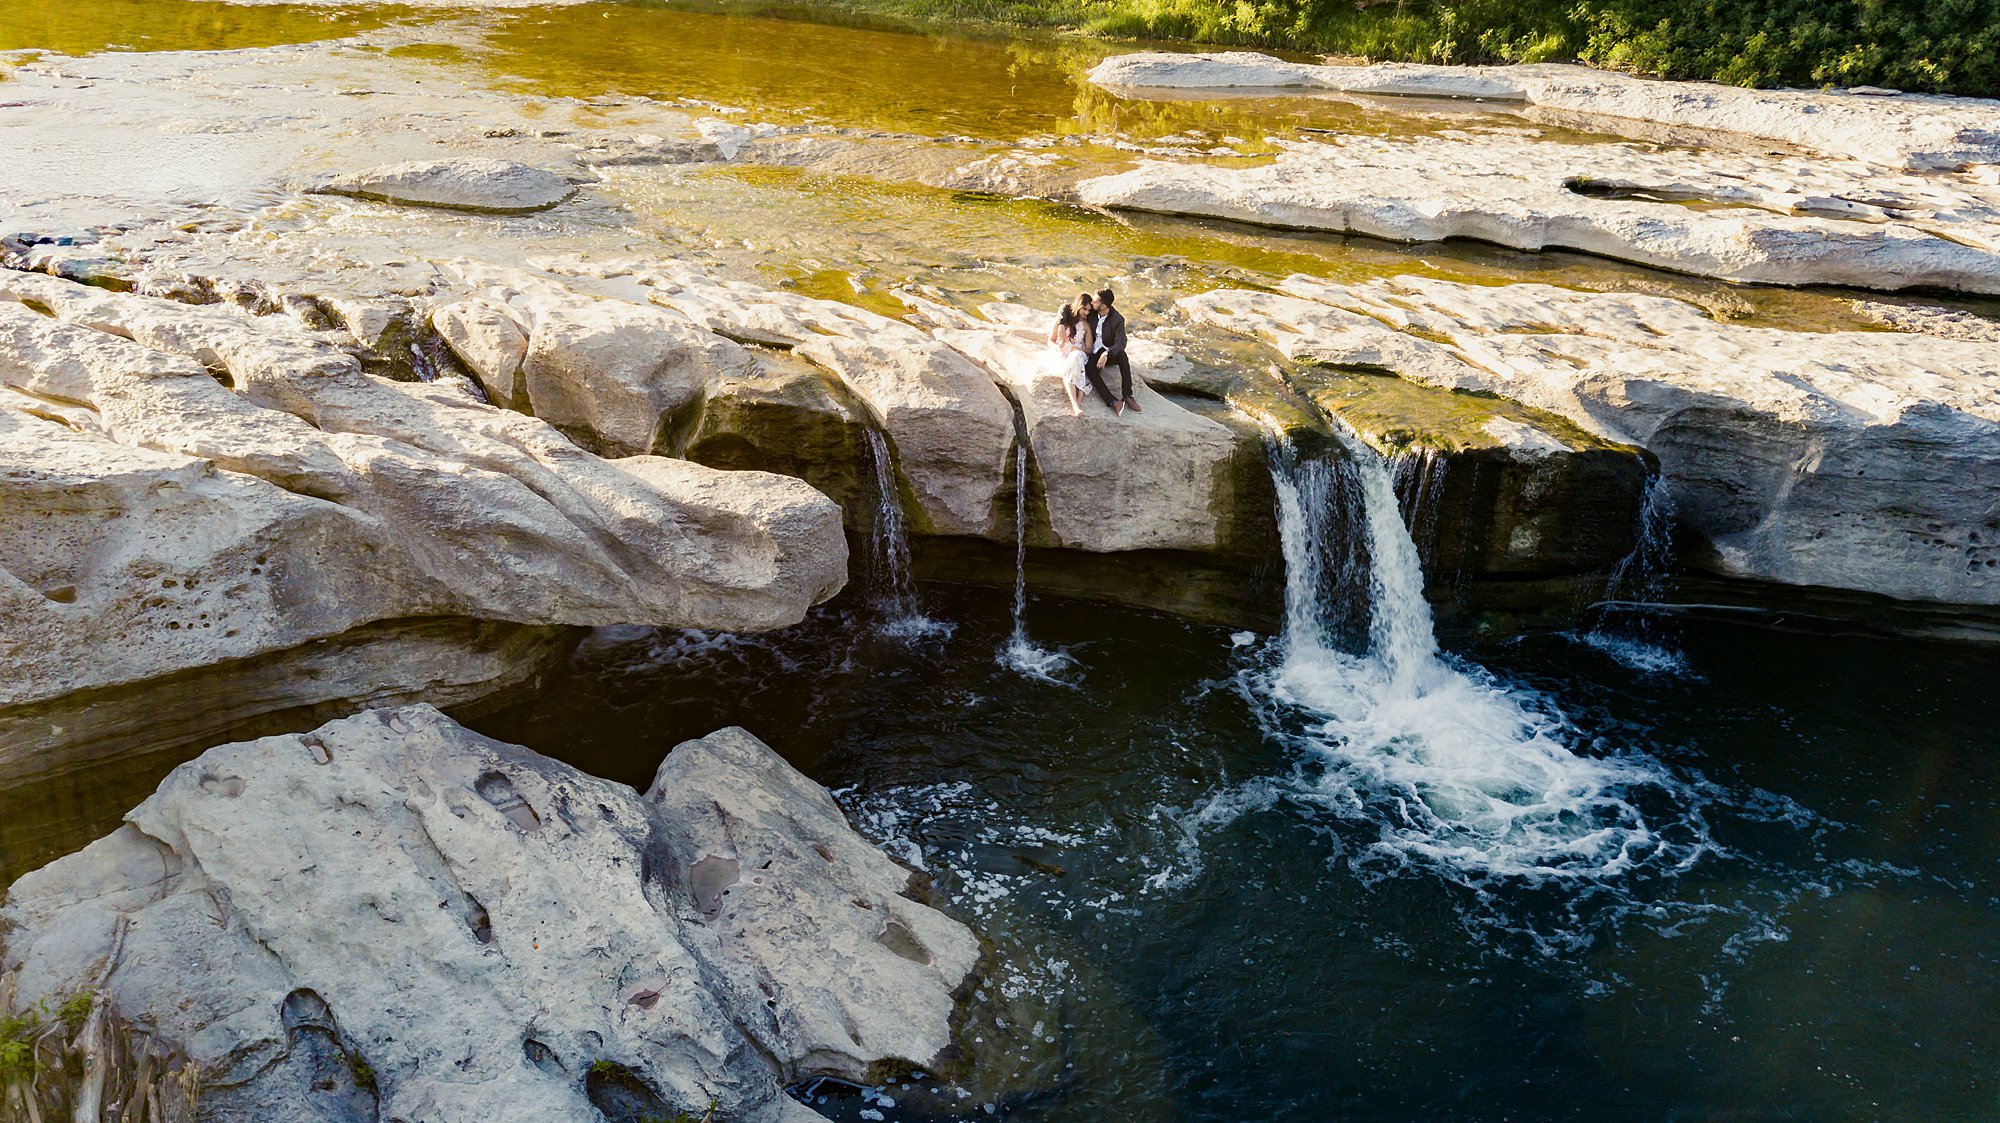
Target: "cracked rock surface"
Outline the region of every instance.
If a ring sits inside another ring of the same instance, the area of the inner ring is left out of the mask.
[[[145,1016],[216,1085],[203,1096],[204,1119],[400,1119],[463,1123],[508,1119],[596,1123],[608,1095],[666,1117],[716,1104],[719,1119],[800,1123],[820,1117],[783,1094],[782,1083],[820,1073],[859,1079],[883,1061],[934,1067],[951,1049],[954,994],[972,974],[979,947],[966,927],[911,899],[911,875],[857,836],[827,794],[748,733],[731,728],[674,749],[647,795],[463,729],[427,705],[357,714],[308,733],[219,746],[179,768],[109,836],[14,883],[3,914],[11,929],[5,961],[25,1001],[96,978],[126,1017]]]
[[[631,623],[761,630],[791,624],[845,583],[846,546],[836,505],[798,479],[645,456],[606,461],[577,447],[542,421],[485,404],[461,378],[405,384],[365,374],[353,355],[282,317],[245,317],[230,309],[112,293],[37,274],[0,272],[0,607],[11,623],[0,640],[0,728],[9,729],[0,772],[67,741],[60,723],[31,708],[72,693],[122,688],[196,668],[287,651],[383,621],[452,616],[538,626]]]

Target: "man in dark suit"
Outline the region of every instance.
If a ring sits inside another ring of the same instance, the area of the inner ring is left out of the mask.
[[[1096,312],[1093,323],[1093,351],[1086,373],[1092,386],[1108,406],[1121,413],[1128,407],[1135,412],[1142,412],[1133,395],[1131,368],[1126,353],[1127,337],[1124,317],[1114,307],[1114,293],[1107,287],[1096,292]],[[1121,396],[1115,399],[1105,381],[1112,364],[1121,372]]]

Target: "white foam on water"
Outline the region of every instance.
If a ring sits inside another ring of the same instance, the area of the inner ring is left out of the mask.
[[[1643,674],[1693,677],[1693,672],[1684,655],[1667,646],[1637,637],[1612,633],[1601,629],[1572,634],[1571,638],[1577,642],[1598,651],[1627,669]]]
[[[1176,892],[1191,884],[1201,876],[1205,868],[1201,845],[1203,835],[1226,828],[1249,813],[1270,810],[1284,796],[1277,782],[1259,779],[1224,789],[1188,809],[1156,808],[1152,817],[1169,831],[1176,854],[1174,860],[1164,867],[1147,875],[1142,882],[1143,890],[1154,892]]]
[[[1416,547],[1402,519],[1387,464],[1359,439],[1346,435],[1356,495],[1343,496],[1335,465],[1321,461],[1296,462],[1286,451],[1274,458],[1282,543],[1287,564],[1286,628],[1272,660],[1243,678],[1270,731],[1305,750],[1312,765],[1295,775],[1286,794],[1347,818],[1368,818],[1379,828],[1375,857],[1426,863],[1475,877],[1603,878],[1619,875],[1677,848],[1655,832],[1631,797],[1639,787],[1680,787],[1658,763],[1639,758],[1604,759],[1580,755],[1563,742],[1561,717],[1479,669],[1445,658],[1438,652]],[[1334,518],[1356,514],[1368,548],[1369,630],[1365,653],[1342,652],[1329,641],[1324,597]]]
[[[1061,677],[1064,672],[1074,669],[1077,661],[1064,650],[1043,648],[1030,641],[1023,630],[1017,629],[1000,649],[998,658],[1001,665],[1026,677],[1056,685],[1073,686],[1073,683]]]

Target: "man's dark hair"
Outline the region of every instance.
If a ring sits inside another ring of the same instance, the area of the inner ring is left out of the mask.
[[[1099,290],[1096,294],[1096,298],[1099,302],[1110,305],[1115,303],[1113,290],[1107,288]]]

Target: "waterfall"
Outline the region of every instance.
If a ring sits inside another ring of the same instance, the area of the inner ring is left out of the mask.
[[[1055,675],[1074,662],[1064,651],[1042,649],[1029,640],[1025,622],[1026,590],[1025,570],[1027,509],[1027,441],[1017,439],[1015,462],[1015,498],[1016,566],[1012,612],[1012,630],[1010,638],[999,654],[1001,664],[1027,676],[1053,682],[1060,681]]]
[[[1672,507],[1667,484],[1658,472],[1648,475],[1642,499],[1634,547],[1609,573],[1597,622],[1579,638],[1631,669],[1646,673],[1684,674],[1689,670],[1677,647],[1677,637],[1650,607],[1661,600],[1673,559],[1671,531]]]
[[[1654,776],[1647,766],[1578,756],[1560,741],[1561,719],[1478,668],[1439,654],[1416,545],[1398,508],[1389,464],[1356,436],[1337,430],[1350,470],[1300,459],[1282,444],[1271,457],[1286,575],[1285,628],[1274,664],[1242,680],[1264,710],[1268,728],[1305,751],[1308,767],[1296,777],[1290,796],[1346,818],[1366,818],[1380,829],[1369,855],[1390,862],[1424,861],[1476,876],[1596,876],[1616,872],[1660,849],[1642,814],[1624,797],[1628,787]],[[1353,527],[1367,544],[1366,651],[1349,654],[1333,642],[1343,592],[1358,594],[1357,581],[1333,588],[1354,553],[1338,530]]]
[[[871,426],[864,428],[878,492],[871,547],[874,587],[870,600],[883,620],[882,632],[897,638],[914,639],[950,632],[950,625],[923,616],[910,574],[910,554],[896,482],[895,467],[883,432]]]

